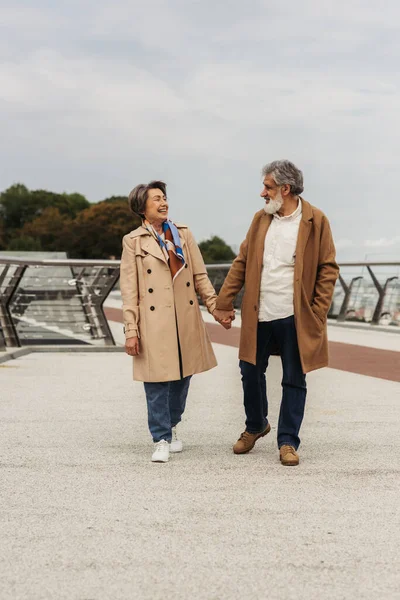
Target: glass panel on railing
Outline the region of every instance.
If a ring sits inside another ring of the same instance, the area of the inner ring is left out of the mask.
[[[348,296],[345,306],[343,304],[345,300],[345,291],[341,283],[337,281],[334,297],[334,308],[333,315],[338,316],[340,309],[344,310],[344,320],[349,321],[371,323],[375,318],[377,323],[382,324],[399,325],[400,295],[399,281],[400,271],[398,266],[370,266],[370,271],[366,266],[352,267],[342,266],[340,272],[346,286]],[[375,286],[374,277],[375,279],[379,287]],[[379,305],[380,297],[382,301]]]
[[[94,343],[103,345],[107,332],[107,327],[98,302],[106,288],[104,281],[110,282],[110,276],[101,273],[103,267],[91,268],[80,273],[68,266],[46,266],[38,265],[27,268],[12,298],[9,308],[21,345],[38,344],[83,344]],[[97,279],[96,286],[90,285]]]

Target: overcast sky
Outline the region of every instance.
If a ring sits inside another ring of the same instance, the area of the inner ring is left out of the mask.
[[[83,193],[92,202],[113,195],[126,194],[138,183],[161,177],[168,183],[171,219],[188,223],[199,241],[216,233],[235,246],[242,241],[254,213],[262,207],[260,170],[265,163],[282,158],[292,159],[304,172],[305,198],[325,212],[330,219],[340,260],[400,260],[399,160],[400,154],[400,5],[398,0],[371,2],[364,0],[223,0],[146,0],[72,0],[68,2],[0,0],[0,190],[20,181],[29,187]]]

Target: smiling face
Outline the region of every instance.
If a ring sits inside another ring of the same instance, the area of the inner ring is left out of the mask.
[[[162,190],[157,188],[155,189],[150,189],[147,194],[147,199],[145,209],[145,217],[148,222],[152,224],[156,223],[161,223],[165,221],[168,217],[168,204],[167,199]]]

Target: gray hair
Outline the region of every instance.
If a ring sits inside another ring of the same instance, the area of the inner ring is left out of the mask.
[[[296,167],[293,163],[288,160],[277,160],[265,165],[262,170],[262,174],[264,177],[268,175],[272,176],[277,185],[283,185],[287,184],[290,185],[291,193],[297,195],[302,193],[304,189],[303,182],[303,174],[301,170]]]
[[[154,180],[147,184],[138,184],[130,193],[128,197],[128,203],[130,208],[132,212],[139,216],[143,218],[144,216],[146,204],[148,196],[148,191],[152,189],[160,189],[166,197],[166,184],[162,181]]]

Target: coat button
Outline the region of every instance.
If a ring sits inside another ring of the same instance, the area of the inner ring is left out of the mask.
[[[155,309],[154,305],[153,307],[152,305],[150,308],[151,311],[154,311]]]
[[[258,306],[254,305],[254,310],[257,311],[257,307]]]
[[[185,267],[186,268],[188,268],[188,264],[186,262]]]
[[[152,270],[151,272],[151,269],[147,269],[147,273],[150,274],[151,274]]]
[[[153,289],[151,288],[149,288],[148,292],[151,293],[153,293]]]
[[[186,283],[187,287],[190,287],[190,282],[188,282]]]
[[[144,251],[144,255],[148,255],[148,252],[144,250],[143,253]]]
[[[193,300],[190,300],[190,305],[193,305],[194,304]]]

